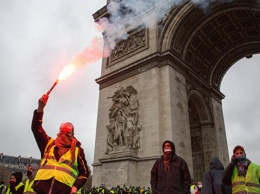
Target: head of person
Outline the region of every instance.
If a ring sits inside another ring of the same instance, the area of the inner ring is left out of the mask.
[[[234,147],[233,152],[234,157],[235,156],[237,164],[238,163],[244,163],[246,160],[246,155],[245,151],[243,147],[239,145],[238,145]]]
[[[197,182],[197,185],[200,190],[202,187],[202,182]]]
[[[68,122],[63,122],[65,123],[61,123],[58,135],[63,135],[63,134],[67,136],[68,137],[73,138],[74,136],[74,127],[72,123]]]
[[[210,162],[209,169],[212,170],[224,170],[224,167],[222,163],[218,157],[213,157]]]
[[[16,186],[21,182],[23,177],[23,173],[21,172],[16,172],[11,174],[9,183],[15,186]]]
[[[173,142],[169,140],[167,140],[163,143],[162,147],[164,155],[167,154],[165,155],[171,154],[169,155],[174,155],[175,153],[175,146]]]
[[[5,183],[6,182],[2,181],[1,180],[0,185],[4,185]]]
[[[72,153],[71,157],[72,161],[72,165],[74,163],[75,159],[75,152],[76,146],[80,146],[81,145],[74,136],[74,126],[69,122],[65,122],[60,125],[59,133],[58,133],[56,138],[54,142],[55,144],[59,149],[58,148],[58,153],[60,156],[64,154],[70,150],[71,154]],[[53,144],[50,144],[50,145],[47,150],[48,152],[52,145]]]
[[[33,164],[29,164],[27,167],[27,177],[30,179],[34,179],[35,176],[39,168],[39,165],[35,163],[31,163]]]
[[[71,142],[74,137],[74,126],[69,122],[65,122],[60,125],[59,133],[57,135],[56,141],[58,141],[65,145],[70,145]]]

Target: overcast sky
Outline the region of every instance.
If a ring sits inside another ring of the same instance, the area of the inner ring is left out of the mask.
[[[0,13],[0,62],[1,66],[0,79],[0,88],[1,92],[0,101],[1,110],[0,115],[1,140],[0,153],[13,156],[40,158],[40,153],[31,131],[31,121],[33,112],[37,107],[38,99],[49,90],[64,66],[69,63],[75,54],[79,53],[87,47],[95,37],[101,37],[101,33],[96,28],[92,15],[106,4],[106,0],[54,0],[37,1],[29,0],[1,0]],[[50,137],[56,137],[60,123],[66,121],[73,122],[75,129],[75,135],[82,144],[89,165],[93,163],[99,87],[95,80],[100,77],[101,59],[95,63],[80,68],[71,78],[59,83],[52,92],[45,110],[44,121],[43,125]],[[258,144],[260,133],[258,122],[260,114],[258,100],[259,88],[258,84],[260,55],[256,55],[252,58],[242,60],[230,68],[223,80],[220,90],[227,96],[223,101],[223,106],[230,154],[235,145],[240,144],[244,146],[249,158],[260,165],[260,155],[258,149]]]

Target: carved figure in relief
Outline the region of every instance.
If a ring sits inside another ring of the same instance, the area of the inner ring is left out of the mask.
[[[137,97],[137,91],[131,85],[126,88],[122,88],[115,92],[113,96],[107,99],[112,99],[113,103],[110,109],[109,118],[110,124],[106,126],[107,130],[107,148],[105,153],[108,154],[114,151],[122,151],[128,148],[140,148],[140,132],[142,127],[139,123],[139,103]]]
[[[134,133],[133,137],[134,135],[133,140],[133,147],[138,148],[140,148],[140,136],[141,126],[137,126],[136,129],[135,128],[133,135]]]
[[[110,60],[113,61],[118,59],[130,53],[143,47],[147,44],[146,41],[146,30],[140,30],[142,31],[137,31],[134,33],[129,34],[129,35],[126,40],[122,40],[116,43],[116,44],[115,48],[111,51]]]
[[[134,118],[129,116],[127,118],[126,129],[124,134],[125,134],[124,136],[126,140],[126,146],[128,147],[132,147],[133,145],[133,136],[134,122]]]
[[[123,114],[122,110],[118,110],[117,112],[116,121],[115,119],[116,124],[115,128],[114,141],[117,141],[117,145],[122,146],[126,144],[125,141],[124,135],[126,123],[126,118]]]
[[[105,128],[107,128],[108,135],[107,136],[107,144],[106,153],[108,153],[113,150],[114,145],[113,144],[114,130],[111,125],[109,125]]]

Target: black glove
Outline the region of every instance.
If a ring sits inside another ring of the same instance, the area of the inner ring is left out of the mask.
[[[236,165],[236,156],[234,154],[231,158],[231,163],[234,165]]]

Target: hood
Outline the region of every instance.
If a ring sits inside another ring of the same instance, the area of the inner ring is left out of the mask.
[[[169,143],[170,143],[172,151],[172,156],[176,155],[175,154],[175,146],[173,142],[169,140],[168,140],[164,141],[164,142],[162,146],[162,150],[164,150],[164,144],[168,142]]]
[[[218,157],[214,157],[214,159],[213,157],[210,163],[209,168],[211,170],[215,169],[216,170],[223,170],[224,168],[223,164],[221,162]]]
[[[33,180],[34,179],[39,168],[39,165],[35,163],[34,163],[30,164],[30,165],[32,169],[32,175],[28,178],[31,180]]]
[[[14,185],[17,185],[21,182],[23,177],[23,173],[21,172],[16,172],[10,175],[13,175],[16,179],[16,184]]]

